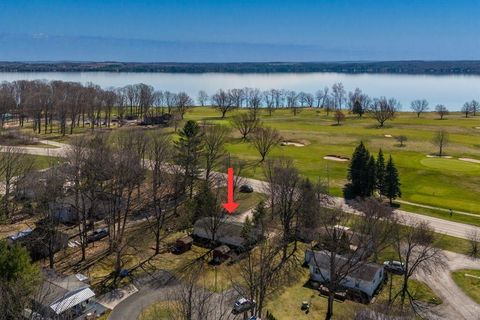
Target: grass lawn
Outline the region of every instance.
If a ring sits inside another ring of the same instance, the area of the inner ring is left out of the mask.
[[[308,269],[303,269],[303,274],[298,281],[291,285],[280,290],[266,305],[266,310],[269,310],[278,320],[289,319],[296,319],[300,320],[315,319],[323,319],[327,310],[327,298],[321,295],[316,291],[303,285],[308,281]],[[353,319],[354,310],[362,305],[347,300],[343,302],[334,301],[334,319]],[[308,313],[300,309],[302,301],[308,301],[310,304],[310,309]]]
[[[34,170],[40,170],[48,168],[52,166],[52,164],[57,164],[63,162],[63,159],[55,157],[44,156],[34,155],[28,155],[26,156],[32,158],[34,162],[33,167]]]
[[[480,304],[480,270],[463,269],[452,272],[452,277],[455,282],[464,292],[466,294],[476,302]]]
[[[431,209],[429,208],[424,208],[417,206],[401,203],[403,204],[399,204],[399,209],[404,210],[409,212],[413,212],[434,217],[455,222],[473,225],[476,226],[480,226],[480,215],[476,216],[462,215],[464,214],[454,213],[450,217],[450,213],[442,210]]]
[[[360,119],[354,116],[348,115],[346,121],[340,126],[335,126],[332,115],[328,116],[324,113],[313,110],[305,110],[295,117],[289,110],[276,110],[272,116],[262,115],[262,120],[266,125],[277,128],[286,140],[305,142],[306,146],[302,147],[289,146],[277,147],[271,152],[270,157],[288,156],[293,158],[302,174],[313,179],[320,177],[329,178],[332,194],[341,195],[342,186],[345,185],[348,162],[336,162],[323,159],[325,155],[336,155],[350,157],[355,147],[360,141],[364,142],[372,153],[376,153],[381,147],[387,156],[392,155],[399,170],[402,184],[402,199],[416,203],[480,214],[480,192],[477,187],[480,183],[480,164],[461,161],[456,158],[462,157],[480,159],[480,130],[474,128],[480,126],[480,117],[463,118],[459,113],[452,114],[446,120],[440,121],[435,113],[427,113],[418,119],[415,114],[404,112],[399,114],[395,120],[387,123],[385,128],[378,128],[375,122],[367,117]],[[259,161],[259,155],[252,145],[241,141],[238,133],[234,131],[231,139],[225,148],[234,156],[247,160],[251,165],[245,175],[262,179],[263,175]],[[434,132],[444,128],[449,134],[450,142],[444,151],[455,159],[425,157],[436,152],[436,148],[431,142]],[[196,108],[186,115],[186,119],[203,120],[229,125],[229,118],[233,113],[227,114],[227,119],[220,119],[219,112],[211,108]],[[400,147],[394,137],[399,135],[405,135],[408,139],[404,147]]]
[[[438,305],[442,303],[442,300],[423,282],[411,279],[409,282],[409,290],[415,300],[417,301],[434,305]],[[377,297],[376,303],[388,303],[389,290],[390,284],[389,280],[384,286],[381,291]],[[392,298],[401,290],[402,282],[402,277],[400,276],[394,275],[392,279]],[[400,303],[400,297],[396,298],[396,302]]]
[[[145,308],[141,313],[138,319],[141,320],[161,320],[170,319],[173,315],[171,310],[168,306],[168,302],[159,302],[151,305]]]

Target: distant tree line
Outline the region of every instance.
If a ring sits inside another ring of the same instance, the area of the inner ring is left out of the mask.
[[[383,62],[300,62],[295,63],[281,62],[249,63],[149,63],[127,62],[53,62],[49,63],[7,62],[0,63],[0,72],[119,72],[196,73],[209,73],[213,72],[230,73],[295,73],[330,72],[358,74],[362,73],[415,74],[430,74],[434,75],[449,74],[480,74],[480,61],[385,61]]]

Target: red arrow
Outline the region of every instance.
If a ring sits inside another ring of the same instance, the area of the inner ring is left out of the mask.
[[[239,204],[235,202],[234,203],[233,194],[233,168],[229,167],[227,171],[228,175],[227,196],[227,203],[222,204],[223,206],[229,214],[233,214],[233,213],[237,208]]]

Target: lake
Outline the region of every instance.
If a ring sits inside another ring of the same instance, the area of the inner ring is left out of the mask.
[[[308,73],[239,74],[229,73],[186,74],[182,73],[121,73],[99,72],[77,72],[73,73],[57,72],[7,73],[0,72],[0,81],[28,80],[39,79],[73,81],[84,83],[91,82],[99,85],[104,88],[113,87],[121,87],[128,84],[143,83],[151,85],[159,90],[168,90],[173,92],[184,91],[196,98],[199,90],[205,90],[210,95],[220,88],[226,89],[233,88],[254,87],[264,90],[273,88],[284,89],[314,93],[319,89],[337,82],[342,82],[348,92],[358,88],[373,97],[385,96],[394,97],[401,102],[404,110],[409,110],[410,102],[415,99],[425,98],[429,101],[431,109],[437,104],[444,104],[451,110],[459,110],[465,101],[475,99],[480,100],[480,76],[462,75],[449,75],[441,76],[419,75],[375,74]]]

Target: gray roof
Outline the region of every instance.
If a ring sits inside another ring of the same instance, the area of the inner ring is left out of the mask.
[[[63,299],[67,297],[72,293],[80,290],[89,287],[89,285],[81,281],[74,275],[70,275],[68,276],[57,273],[51,270],[43,270],[44,278],[42,283],[40,292],[39,297],[34,298],[41,304],[45,306],[49,306],[59,300]]]
[[[373,281],[378,271],[384,267],[378,264],[361,262],[353,262],[345,257],[337,254],[335,258],[338,268],[343,269],[346,271],[352,270],[349,276],[353,278],[360,279],[366,281]],[[330,252],[326,250],[321,251],[313,251],[314,255],[309,261],[309,265],[315,267],[326,270],[330,270]]]

